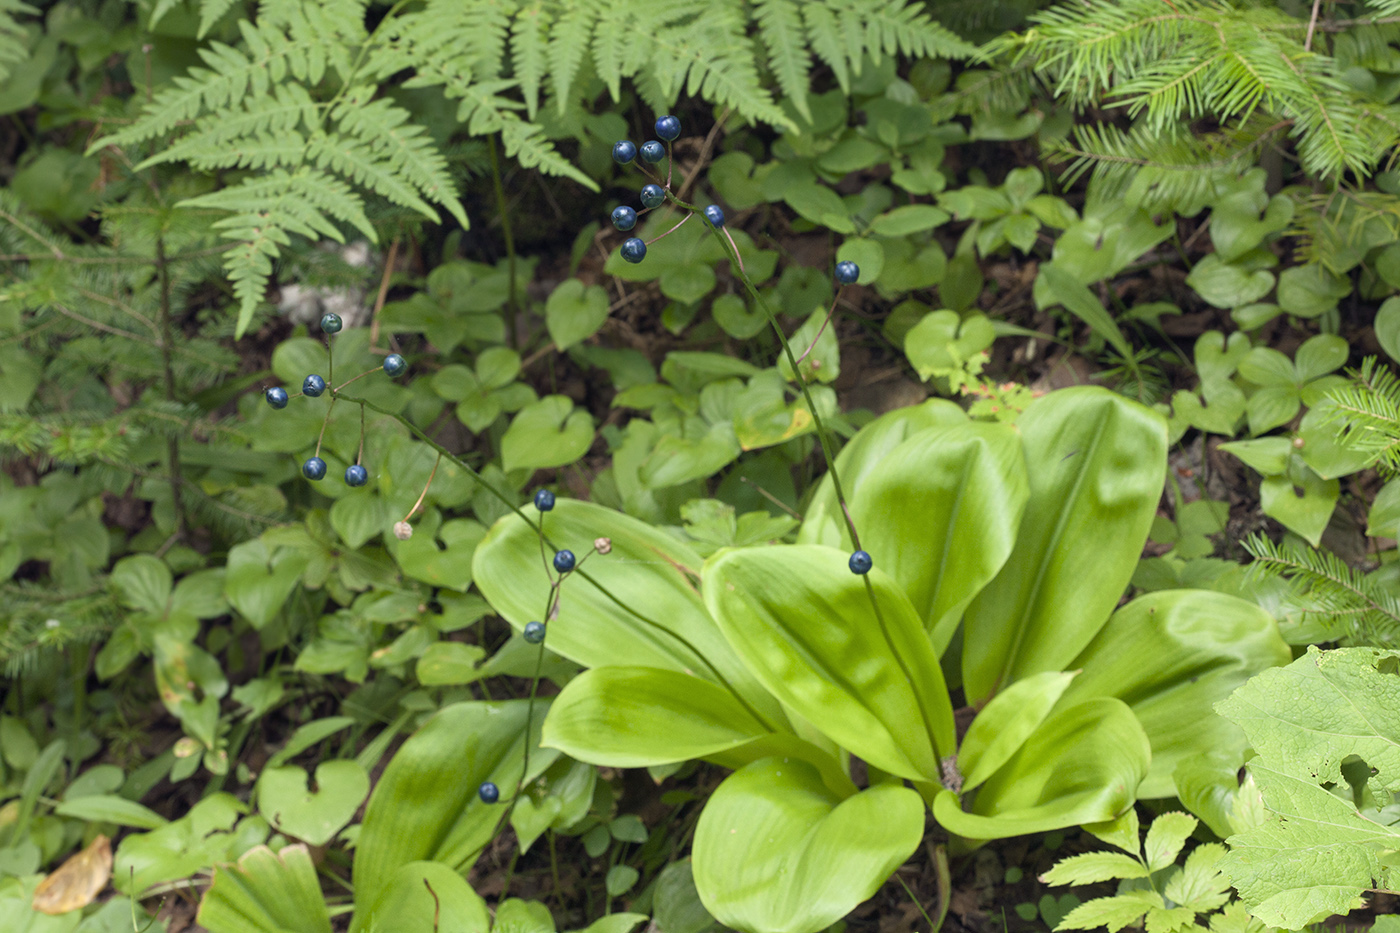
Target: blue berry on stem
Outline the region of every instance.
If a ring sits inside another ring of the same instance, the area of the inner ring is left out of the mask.
[[[481,800],[487,804],[494,804],[499,800],[500,794],[498,786],[492,782],[488,781],[482,783],[479,788],[478,793]]]
[[[367,471],[365,467],[359,464],[355,464],[348,467],[345,472],[344,478],[347,485],[353,487],[360,487],[366,484],[368,477]]]
[[[872,569],[873,563],[871,556],[863,550],[857,550],[851,556],[848,563],[850,570],[857,575],[863,575],[867,573]]]
[[[681,124],[678,118],[672,115],[665,115],[655,120],[655,132],[660,139],[667,141],[674,141],[681,133]]]
[[[614,226],[620,231],[629,231],[636,225],[637,217],[635,210],[630,207],[624,206],[619,206],[612,211],[611,219]]]
[[[340,332],[343,326],[343,321],[339,314],[332,313],[327,313],[320,319],[320,326],[322,331],[327,334],[334,334]]]
[[[275,409],[282,409],[287,406],[289,398],[287,391],[281,387],[273,387],[265,390],[265,399],[270,406]]]
[[[655,208],[660,206],[665,200],[665,190],[659,185],[653,183],[645,185],[641,190],[640,195],[641,202],[645,208]]]
[[[319,481],[326,475],[327,469],[325,461],[321,458],[317,456],[313,456],[304,462],[302,469],[303,474],[308,480]]]
[[[725,221],[725,216],[723,210],[717,205],[711,204],[704,209],[704,217],[716,228],[724,226]]]
[[[658,163],[665,157],[666,153],[665,147],[661,142],[654,140],[649,140],[642,144],[640,150],[640,155],[643,160],[653,164]]]
[[[532,621],[527,623],[523,630],[523,636],[526,641],[532,644],[538,644],[544,641],[546,633],[546,626],[542,623],[538,621]]]
[[[576,564],[576,558],[572,551],[566,549],[556,552],[553,558],[553,565],[555,570],[560,573],[566,573],[572,570]]]
[[[539,489],[534,496],[534,503],[537,509],[542,512],[547,512],[554,508],[556,497],[550,490],[544,489]]]
[[[640,263],[646,255],[647,249],[646,244],[639,238],[634,237],[625,240],[621,247],[621,255],[627,261],[633,263]]]
[[[843,285],[847,285],[855,283],[859,277],[860,271],[858,265],[850,260],[838,262],[835,267],[835,277],[838,282]]]
[[[318,397],[323,394],[326,388],[326,384],[323,378],[316,374],[311,374],[306,377],[303,383],[302,391],[305,396],[312,397]]]
[[[620,164],[626,164],[631,162],[635,157],[637,153],[637,148],[634,143],[628,140],[620,140],[614,144],[612,151],[612,156],[615,161]]]
[[[407,364],[403,357],[398,354],[389,354],[385,359],[383,363],[383,371],[391,377],[397,377],[405,372]]]

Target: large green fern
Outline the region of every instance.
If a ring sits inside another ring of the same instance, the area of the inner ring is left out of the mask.
[[[224,189],[186,201],[185,206],[227,212],[215,226],[237,245],[224,255],[239,307],[237,334],[249,325],[276,261],[292,236],[342,238],[349,228],[375,240],[363,199],[374,194],[437,222],[443,210],[464,227],[469,223],[443,156],[408,111],[383,93],[386,85],[436,89],[458,104],[457,121],[472,136],[500,136],[506,153],[524,166],[597,186],[556,150],[539,119],[548,97],[562,115],[598,80],[617,101],[627,80],[652,110],[665,111],[683,95],[701,97],[752,121],[790,127],[793,121],[775,99],[766,74],[799,116],[808,117],[807,93],[816,63],[827,65],[844,88],[866,61],[892,56],[967,56],[974,50],[909,0],[438,0],[394,7],[370,29],[366,0],[261,0],[255,19],[237,22],[238,43],[211,41],[199,50],[203,63],[160,90],[131,124],[99,140],[94,146],[154,147],[140,167],[181,160],[204,172],[235,170]],[[199,0],[201,36],[211,31],[230,10],[230,0]],[[158,0],[151,14],[156,21],[174,7],[173,0]]]
[[[0,83],[8,78],[14,71],[28,56],[28,37],[25,30],[15,17],[20,14],[37,15],[39,10],[19,0],[0,0]]]

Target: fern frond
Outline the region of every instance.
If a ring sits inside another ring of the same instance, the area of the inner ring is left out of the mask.
[[[298,128],[314,129],[320,125],[320,109],[307,90],[299,84],[291,83],[276,86],[270,99],[262,98],[234,109],[217,112],[168,148],[140,162],[135,168],[139,171],[153,165],[176,161],[188,161],[203,170],[255,164],[236,157],[232,149],[249,140],[262,144],[269,137],[286,141],[288,146],[303,139]],[[290,164],[286,162],[268,162],[264,164]],[[301,161],[298,155],[291,162]]]
[[[1351,566],[1331,551],[1279,545],[1260,534],[1243,541],[1243,546],[1256,560],[1248,568],[1255,577],[1282,578],[1292,585],[1294,599],[1302,617],[1298,621],[1321,627],[1327,640],[1338,640],[1350,644],[1393,646],[1400,644],[1400,600],[1379,583]]]
[[[827,0],[843,6],[861,22],[865,24],[865,46],[877,66],[883,55],[901,54],[912,57],[966,58],[974,54],[976,48],[933,19],[920,5],[911,5],[898,0]]]
[[[0,81],[6,80],[16,67],[28,58],[28,36],[25,30],[14,18],[19,15],[38,15],[39,10],[19,0],[0,0]]]
[[[808,51],[800,7],[794,0],[756,0],[755,17],[759,26],[759,35],[767,53],[769,65],[785,98],[789,100],[802,116],[810,121],[811,117],[807,97],[810,81],[811,56]]]
[[[840,24],[835,13],[820,2],[808,2],[803,5],[802,10],[810,44],[814,53],[831,68],[843,92],[849,93],[850,77]]]
[[[1369,454],[1373,463],[1379,463],[1392,473],[1400,470],[1400,378],[1386,366],[1379,365],[1375,357],[1366,357],[1359,370],[1351,372],[1352,385],[1328,394],[1325,409],[1328,421],[1339,425],[1338,442],[1343,446]]]
[[[541,85],[546,74],[549,48],[548,37],[552,23],[552,12],[545,7],[543,0],[534,0],[516,12],[511,31],[511,52],[515,70],[526,104],[528,117],[531,121],[535,120],[538,110]]]
[[[598,13],[598,6],[595,0],[567,0],[551,32],[548,51],[549,72],[558,111],[562,115],[568,109],[572,89],[585,55],[590,48]]]

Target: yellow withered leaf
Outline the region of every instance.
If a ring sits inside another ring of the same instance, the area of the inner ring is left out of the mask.
[[[35,891],[32,903],[34,910],[53,915],[62,914],[85,907],[106,887],[111,875],[113,860],[109,837],[99,834],[89,846],[69,858],[56,870],[41,881]]]

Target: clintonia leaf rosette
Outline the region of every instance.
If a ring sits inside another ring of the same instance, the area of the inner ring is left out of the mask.
[[[1115,819],[1143,797],[1171,796],[1175,765],[1192,756],[1223,751],[1242,761],[1247,739],[1211,708],[1254,673],[1290,659],[1271,616],[1253,604],[1219,593],[1183,590],[1153,593],[1117,609],[1148,533],[1165,480],[1167,429],[1161,416],[1105,389],[1090,387],[1056,391],[1031,403],[1015,425],[974,422],[950,401],[934,400],[879,417],[852,438],[836,461],[871,568],[853,574],[852,551],[828,477],[814,494],[796,544],[723,549],[704,561],[679,540],[635,519],[590,503],[560,500],[550,518],[551,544],[568,549],[608,535],[619,558],[577,570],[549,634],[551,650],[588,668],[556,696],[544,725],[542,743],[586,762],[625,768],[701,758],[735,769],[709,800],[697,826],[693,855],[696,886],[708,910],[725,925],[751,933],[815,933],[872,895],[922,840],[926,806],[948,831],[973,842]],[[550,585],[534,529],[513,515],[496,523],[475,553],[473,576],[496,611],[522,630]],[[978,713],[959,745],[945,670],[957,671]],[[847,768],[852,754],[869,764],[869,786],[857,788]]]

